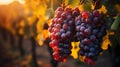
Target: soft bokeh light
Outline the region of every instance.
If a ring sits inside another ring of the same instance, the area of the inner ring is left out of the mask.
[[[17,1],[21,3],[22,4],[26,3],[25,2],[24,0],[0,0],[0,5],[6,5],[11,3],[15,1]]]
[[[8,4],[13,2],[15,0],[0,0],[0,4]]]

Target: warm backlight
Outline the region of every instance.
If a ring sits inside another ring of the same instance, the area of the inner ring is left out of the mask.
[[[24,4],[24,0],[0,0],[0,5],[3,4],[1,5],[5,4],[6,5],[12,3],[14,1],[18,1],[22,4]]]

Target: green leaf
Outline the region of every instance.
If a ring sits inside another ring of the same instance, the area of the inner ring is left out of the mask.
[[[75,0],[69,0],[68,4],[72,4],[74,1]]]
[[[92,9],[91,3],[85,3],[87,4],[83,4],[82,6],[85,11],[91,11]]]
[[[120,14],[118,14],[117,18],[116,18],[111,27],[111,30],[115,30],[115,32],[118,28],[120,23]]]
[[[54,14],[54,10],[51,8],[50,8],[46,10],[46,18],[49,19],[53,18]]]
[[[81,0],[69,0],[68,5],[76,6],[79,5],[80,1]]]
[[[65,0],[65,6],[68,5],[69,0]]]
[[[105,17],[106,26],[107,26],[110,31],[111,28],[112,23],[113,25],[114,19],[114,18],[110,16],[109,17]]]
[[[115,48],[117,44],[115,35],[109,35],[109,37],[111,44],[112,48]]]
[[[115,31],[115,35],[110,35],[109,37],[113,48],[117,46],[116,45],[119,43],[120,45],[120,14],[118,14],[117,18],[116,18],[111,27],[112,28],[110,29]]]

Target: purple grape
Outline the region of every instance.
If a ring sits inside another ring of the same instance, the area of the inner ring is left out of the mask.
[[[97,35],[98,31],[97,29],[93,29],[92,33],[93,35]]]
[[[90,44],[90,39],[86,38],[82,40],[82,43],[88,45]]]
[[[64,49],[62,48],[58,48],[59,53],[63,53]]]
[[[96,10],[95,10],[92,12],[95,17],[98,17],[100,15],[98,11]]]
[[[80,40],[80,44],[79,46],[80,48],[79,55],[84,56],[87,58],[90,58],[88,59],[93,61],[93,62],[97,60],[97,57],[102,50],[101,49],[102,38],[105,33],[104,34],[105,30],[104,25],[105,27],[103,15],[101,14],[96,10],[93,11],[91,13],[84,11],[78,16],[75,18],[75,22],[76,28],[75,27],[76,32],[76,36],[78,40],[79,42]],[[86,62],[89,64],[90,64],[89,62],[85,61]]]
[[[84,53],[81,49],[79,52],[79,55],[84,56]]]
[[[96,36],[95,35],[91,35],[90,38],[91,41],[95,41],[96,40]]]
[[[61,39],[64,40],[66,39],[66,34],[64,33],[61,34]]]
[[[65,30],[64,29],[60,29],[60,33],[65,33]]]
[[[84,51],[89,51],[89,47],[88,46],[84,46]]]
[[[86,24],[87,23],[91,23],[92,22],[90,18],[86,18],[88,19],[85,19]]]
[[[90,52],[88,54],[89,57],[94,57],[96,55],[94,53]]]
[[[90,29],[85,29],[84,32],[85,35],[90,35],[91,33]]]
[[[95,52],[95,50],[93,46],[91,49],[90,47],[90,52]]]
[[[76,26],[76,31],[78,31],[79,33],[81,26]]]
[[[67,37],[70,37],[71,33],[70,31],[67,31],[66,34]]]
[[[80,32],[81,30],[83,32],[85,29],[84,25],[83,27],[82,25],[80,28]]]
[[[65,9],[62,7],[58,7],[55,11],[55,15],[53,19],[51,21],[49,29],[48,29],[50,33],[50,38],[51,40],[50,45],[54,52],[53,51],[53,56],[55,60],[65,62],[66,59],[69,55],[70,57],[72,47],[71,45],[71,41],[73,41],[73,40],[75,36],[74,36],[76,32],[75,30],[74,32],[75,26],[75,21],[74,23],[75,17],[75,16],[79,15],[79,11],[76,7],[73,11],[71,8],[65,8]]]
[[[69,21],[68,24],[70,25],[74,25],[74,21]]]

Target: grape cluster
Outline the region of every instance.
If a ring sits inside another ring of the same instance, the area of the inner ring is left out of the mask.
[[[101,14],[96,10],[91,11],[93,12],[89,12],[83,11],[81,12],[80,15],[75,18],[76,32],[77,40],[81,42],[79,46],[80,48],[79,55],[84,56],[84,62],[85,62],[89,64],[94,64],[94,61],[98,60],[97,59],[97,57],[102,50],[101,47],[102,38],[105,34],[105,29],[106,29],[105,27],[104,18],[103,14]]]
[[[50,27],[48,29],[50,33],[51,42],[49,44],[50,46],[53,50],[54,51],[53,56],[55,60],[65,62],[67,57],[70,56],[72,47],[71,44],[71,42],[74,38],[73,39],[74,35],[75,32],[74,31],[75,25],[75,21],[74,23],[75,16],[79,15],[79,9],[77,8],[76,7],[73,11],[71,8],[67,8],[63,9],[62,7],[58,7],[55,12],[55,14],[54,18],[52,18],[50,25]]]
[[[54,17],[51,21],[50,26],[48,29],[50,33],[51,42],[49,44],[50,46],[53,50],[54,51],[53,56],[55,60],[65,62],[67,57],[70,56],[72,47],[71,44],[72,41],[80,41],[79,47],[80,47],[79,55],[84,57],[84,62],[88,63],[89,64],[94,64],[94,63],[97,59],[97,57],[100,53],[102,51],[101,46],[102,39],[103,37],[106,33],[106,28],[104,19],[104,15],[103,14],[98,12],[97,10],[93,10],[92,12],[82,11],[80,13],[80,11],[77,7],[72,10],[71,8],[66,8],[58,7],[55,12],[55,16]]]

